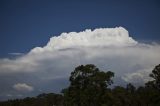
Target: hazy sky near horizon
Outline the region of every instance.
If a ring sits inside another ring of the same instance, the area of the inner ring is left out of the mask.
[[[58,92],[62,89],[67,86],[70,73],[77,65],[84,64],[94,64],[104,71],[109,70],[113,71],[116,75],[115,78],[116,84],[124,84],[131,82],[136,85],[140,85],[149,80],[148,75],[154,67],[156,65],[160,63],[160,54],[159,56],[160,48],[160,31],[159,27],[160,23],[160,4],[159,0],[0,0],[0,79],[0,100],[4,100],[12,98],[22,98],[28,96],[34,96],[43,92]]]

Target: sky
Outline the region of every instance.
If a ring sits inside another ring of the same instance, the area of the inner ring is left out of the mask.
[[[142,85],[150,79],[148,75],[154,67],[160,63],[160,44],[159,46],[160,38],[160,31],[159,27],[160,23],[160,4],[159,0],[0,0],[0,79],[0,100],[5,100],[15,98],[22,98],[28,96],[34,96],[44,92],[59,92],[68,85],[68,79],[71,71],[73,71],[76,66],[83,64],[94,64],[104,71],[109,70],[115,72],[115,84],[120,84],[122,85],[131,82],[136,85]]]

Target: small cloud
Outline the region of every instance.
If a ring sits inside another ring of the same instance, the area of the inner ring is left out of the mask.
[[[146,69],[140,70],[136,72],[128,73],[121,77],[123,80],[129,83],[131,82],[136,84],[140,84],[144,82],[148,82],[148,81],[153,79],[149,77],[146,77],[150,74],[150,70],[152,70],[152,68],[150,68]]]
[[[24,83],[18,83],[14,85],[13,84],[13,88],[18,91],[26,92],[30,92],[34,90],[35,89],[31,86]]]

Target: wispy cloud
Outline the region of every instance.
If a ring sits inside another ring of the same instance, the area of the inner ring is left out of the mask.
[[[24,55],[24,53],[8,53],[9,55],[13,55],[17,56]]]

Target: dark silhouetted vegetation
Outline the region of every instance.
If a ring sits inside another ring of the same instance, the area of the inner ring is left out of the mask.
[[[106,98],[107,87],[112,84],[112,80],[111,79],[114,75],[114,73],[112,72],[103,72],[101,71],[93,65],[88,65],[84,66],[82,65],[78,67],[71,73],[70,81],[71,83],[69,87],[63,90],[64,96],[64,104],[67,106],[100,106],[100,104],[104,104],[106,102],[105,98]]]
[[[130,83],[125,86],[127,87],[117,86],[113,87],[115,88],[111,88],[107,87],[109,86],[113,83],[112,78],[114,77],[114,73],[109,71],[108,72],[104,72],[98,69],[95,65],[89,64],[87,65],[83,65],[79,66],[72,72],[70,77],[69,79],[70,83],[69,87],[66,88],[62,90],[62,94],[56,94],[52,93],[46,94],[41,94],[36,97],[28,97],[23,99],[9,100],[4,102],[0,102],[0,106],[160,106],[160,65],[158,65],[153,69],[151,74],[150,75],[153,79],[152,81],[148,81],[145,85],[146,86],[141,86],[137,88],[133,85]]]
[[[0,105],[1,106],[54,106],[52,105],[59,106],[63,106],[63,96],[59,94],[50,93],[48,94],[43,93],[45,94],[41,94],[36,97],[28,97],[23,99],[9,100],[5,102],[1,102]]]

